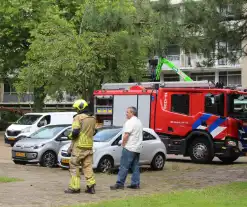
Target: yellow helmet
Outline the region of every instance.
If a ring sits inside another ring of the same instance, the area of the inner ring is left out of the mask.
[[[73,105],[73,109],[74,108],[80,111],[84,109],[88,106],[88,104],[85,100],[81,99],[80,100],[76,100]]]

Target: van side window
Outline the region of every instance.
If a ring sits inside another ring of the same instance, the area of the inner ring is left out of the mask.
[[[46,115],[48,116],[43,117],[38,124],[38,126],[45,126],[49,124],[50,124],[51,120],[51,116],[50,115]]]
[[[183,114],[189,115],[189,95],[187,94],[173,94],[171,97],[171,111],[174,112],[178,113]]]

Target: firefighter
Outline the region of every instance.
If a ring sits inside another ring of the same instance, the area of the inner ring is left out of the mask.
[[[77,114],[74,116],[72,126],[72,131],[68,137],[73,141],[68,151],[71,155],[70,164],[70,171],[71,177],[69,187],[65,192],[71,194],[76,193],[80,193],[80,166],[82,166],[83,174],[84,174],[87,186],[85,193],[94,194],[95,192],[95,184],[96,184],[94,175],[92,167],[93,157],[93,137],[95,132],[96,120],[94,116],[87,114],[86,109],[88,105],[85,100],[81,99],[74,102],[73,108],[77,110]]]

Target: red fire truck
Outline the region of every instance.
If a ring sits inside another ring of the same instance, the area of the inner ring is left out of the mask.
[[[168,154],[190,156],[193,162],[200,163],[210,163],[215,156],[225,163],[231,163],[236,160],[240,156],[242,149],[239,133],[242,129],[243,125],[242,121],[234,117],[234,100],[240,95],[239,91],[228,89],[219,89],[214,87],[207,81],[195,81],[191,82],[169,82],[159,83],[155,82],[139,83],[121,83],[103,84],[101,90],[94,91],[94,110],[98,123],[103,125],[122,126],[126,119],[124,114],[128,106],[135,106],[138,111],[138,116],[141,120],[144,126],[154,129],[166,145]]]

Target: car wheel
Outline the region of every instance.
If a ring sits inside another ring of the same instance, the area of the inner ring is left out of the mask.
[[[52,151],[48,151],[46,152],[42,155],[42,157],[40,163],[41,166],[44,167],[49,167],[51,168],[56,166],[57,164],[57,158],[56,154]]]
[[[189,148],[189,152],[191,160],[196,163],[203,163],[201,164],[209,163],[213,160],[214,156],[212,149],[211,149],[209,141],[205,138],[198,138],[194,140]]]
[[[160,152],[156,154],[153,159],[151,163],[151,168],[154,170],[163,170],[165,162],[165,155],[162,153]]]
[[[20,161],[14,160],[13,162],[16,164],[22,165],[26,165],[26,162],[24,161]]]
[[[105,173],[110,171],[113,167],[113,158],[109,156],[105,156],[101,158],[98,164],[97,170],[100,172]]]
[[[239,156],[238,154],[237,156],[229,157],[217,157],[225,164],[231,164],[240,157]]]
[[[14,145],[14,143],[10,144],[11,147],[15,146]]]

